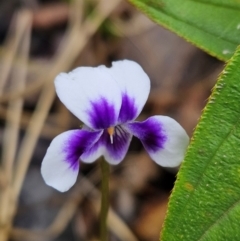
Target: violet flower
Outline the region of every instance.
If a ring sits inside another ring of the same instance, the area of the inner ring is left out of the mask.
[[[91,163],[103,155],[107,162],[114,165],[120,163],[124,158],[128,150],[129,145],[133,135],[139,138],[151,158],[158,164],[165,167],[174,167],[179,165],[183,159],[186,148],[189,142],[189,138],[185,131],[176,121],[169,117],[157,115],[149,118],[142,122],[134,121],[141,111],[148,97],[150,89],[150,81],[148,77],[141,67],[135,62],[127,60],[112,62],[112,67],[108,68],[104,66],[94,67],[80,67],[69,73],[62,73],[57,76],[55,80],[55,84],[57,95],[65,106],[86,125],[82,129],[66,131],[53,139],[42,162],[41,173],[46,183],[51,186],[62,192],[67,191],[76,181],[80,166],[80,162]]]

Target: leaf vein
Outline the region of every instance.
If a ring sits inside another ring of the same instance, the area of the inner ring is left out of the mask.
[[[213,227],[214,229],[214,225],[215,227],[220,221],[226,217],[228,213],[236,207],[236,206],[240,204],[240,199],[239,199],[231,205],[226,211],[221,214],[222,215],[218,217],[216,221],[209,226],[200,238],[200,239],[197,240],[199,241],[203,240],[203,239],[209,232]]]
[[[220,143],[211,157],[209,162],[207,162],[197,182],[194,186],[195,187],[193,191],[190,193],[188,197],[185,205],[182,210],[179,214],[179,217],[183,216],[183,214],[187,209],[187,207],[191,199],[192,199],[197,188],[200,184],[204,176],[205,172],[208,167],[212,162],[218,151],[229,136],[231,136],[232,133],[234,129],[239,122],[240,118],[240,116],[239,116],[236,122],[232,126],[232,127],[226,135],[225,138],[222,139],[221,143]],[[176,230],[179,230],[180,227],[179,226],[175,226],[175,227],[172,231],[172,233],[175,233]]]

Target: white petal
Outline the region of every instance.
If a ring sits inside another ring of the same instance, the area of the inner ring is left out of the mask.
[[[150,82],[149,78],[140,65],[133,61],[127,60],[112,62],[112,67],[110,70],[113,78],[119,85],[121,89],[122,97],[122,105],[119,117],[119,123],[124,123],[128,121],[134,120],[140,113],[148,97],[150,90]]]
[[[101,136],[102,132],[91,132],[84,130],[72,130],[63,133],[54,138],[50,145],[44,158],[42,164],[41,168],[41,172],[46,184],[53,187],[59,191],[63,192],[68,190],[76,181],[79,170],[79,158],[86,149],[91,147]]]
[[[166,167],[175,167],[179,165],[183,159],[187,147],[189,143],[189,138],[187,134],[183,128],[173,119],[169,117],[165,116],[153,116],[142,122],[135,122],[124,125],[131,133],[140,139],[144,146],[146,150],[154,161],[160,165]]]
[[[55,80],[55,85],[57,94],[60,99],[70,111],[87,125],[93,129],[102,129],[107,128],[116,124],[118,117],[121,105],[121,93],[118,85],[112,78],[109,72],[109,69],[104,66],[100,66],[95,68],[89,67],[80,67],[67,74],[66,73],[62,73],[57,76]]]

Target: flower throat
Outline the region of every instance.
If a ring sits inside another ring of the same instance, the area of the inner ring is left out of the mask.
[[[107,131],[110,136],[110,139],[112,145],[113,143],[113,139],[114,131],[114,127],[111,127],[107,128]]]

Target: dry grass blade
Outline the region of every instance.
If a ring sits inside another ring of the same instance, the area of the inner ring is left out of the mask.
[[[17,147],[18,137],[19,124],[22,110],[23,99],[18,99],[10,102],[8,106],[6,120],[6,126],[4,132],[3,143],[2,164],[5,171],[5,175],[11,180],[11,175],[12,167]],[[19,12],[16,21],[17,27],[24,26],[20,34],[25,36],[21,39],[19,39],[19,50],[17,51],[22,60],[22,66],[13,68],[12,75],[12,79],[16,81],[14,81],[14,86],[16,90],[23,90],[25,86],[26,75],[27,73],[27,66],[28,58],[30,43],[31,16],[29,11]]]
[[[16,170],[15,172],[13,186],[14,199],[18,199],[17,198],[20,192],[23,181],[33,153],[36,143],[41,132],[42,127],[44,123],[55,96],[55,91],[54,87],[52,83],[47,83],[43,89],[36,108],[32,117],[28,128],[21,145],[19,154],[17,158]]]
[[[7,239],[7,235],[10,224],[10,220],[9,209],[12,204],[12,186],[11,188],[12,180],[12,173],[13,165],[17,147],[18,139],[19,124],[21,116],[23,101],[22,99],[10,101],[7,111],[6,126],[4,131],[3,142],[2,163],[2,167],[4,174],[4,181],[5,185],[2,186],[0,198],[0,224],[5,227],[0,230],[0,241]],[[10,50],[6,55],[7,59],[6,64],[3,65],[3,71],[4,75],[2,78],[2,88],[4,83],[7,79],[9,74],[12,67],[13,60],[16,54],[22,58],[22,64],[21,68],[17,68],[13,69],[12,74],[12,79],[16,78],[15,88],[17,91],[24,89],[26,77],[27,68],[27,64],[30,42],[31,14],[27,11],[22,11],[15,15],[13,27],[17,30],[15,34],[9,36],[9,42],[13,43],[14,49]],[[11,44],[6,45],[11,46]]]
[[[64,205],[59,213],[50,227],[43,231],[30,231],[22,229],[13,229],[11,235],[11,239],[18,241],[40,241],[44,239],[50,240],[55,238],[64,230],[68,223],[74,215],[80,203],[84,196],[89,198],[93,203],[98,213],[100,209],[100,199],[101,195],[99,191],[95,187],[87,178],[81,177],[80,181],[74,189],[73,193],[69,199]],[[125,240],[132,241],[136,241],[138,240],[132,232],[120,217],[110,208],[108,218],[108,226],[112,233],[114,233],[120,240],[125,241]]]
[[[6,178],[6,176],[3,170],[1,168],[0,170],[0,190],[6,187],[7,183]]]
[[[21,40],[22,39],[25,32],[26,28],[29,24],[29,12],[25,11],[24,11],[17,13],[14,17],[10,26],[10,29],[8,35],[6,39],[6,43],[4,47],[5,48],[1,50],[1,64],[2,66],[0,78],[0,96],[3,92],[4,86],[10,73],[10,71],[12,67],[15,56],[16,58],[16,53],[19,47]]]
[[[99,3],[93,13],[83,23],[81,28],[78,27],[79,25],[78,21],[70,30],[67,37],[65,40],[66,44],[60,45],[61,51],[54,57],[52,66],[49,66],[49,71],[45,74],[45,78],[41,77],[32,84],[26,89],[23,91],[15,92],[11,92],[7,94],[0,97],[0,102],[4,102],[18,98],[22,96],[26,96],[35,92],[47,82],[53,81],[53,78],[61,71],[66,71],[70,68],[74,61],[86,44],[91,36],[94,34],[102,23],[122,0],[113,0],[109,1],[107,0],[103,0],[99,2]],[[67,61],[65,60],[67,55]]]
[[[70,114],[68,110],[60,103],[60,104],[56,114],[51,114],[53,115],[49,116],[43,127],[41,134],[42,137],[50,140],[52,139],[59,134],[66,130],[69,125],[70,118]],[[19,127],[20,129],[25,131],[27,128],[29,124],[31,117],[31,113],[28,111],[23,111],[22,114],[20,121],[20,125]],[[7,108],[0,106],[0,118],[1,120],[5,120],[7,113]],[[3,179],[3,175],[0,175],[0,189],[3,187],[2,181],[3,182],[5,183]],[[53,121],[53,119],[57,119],[57,121]]]

